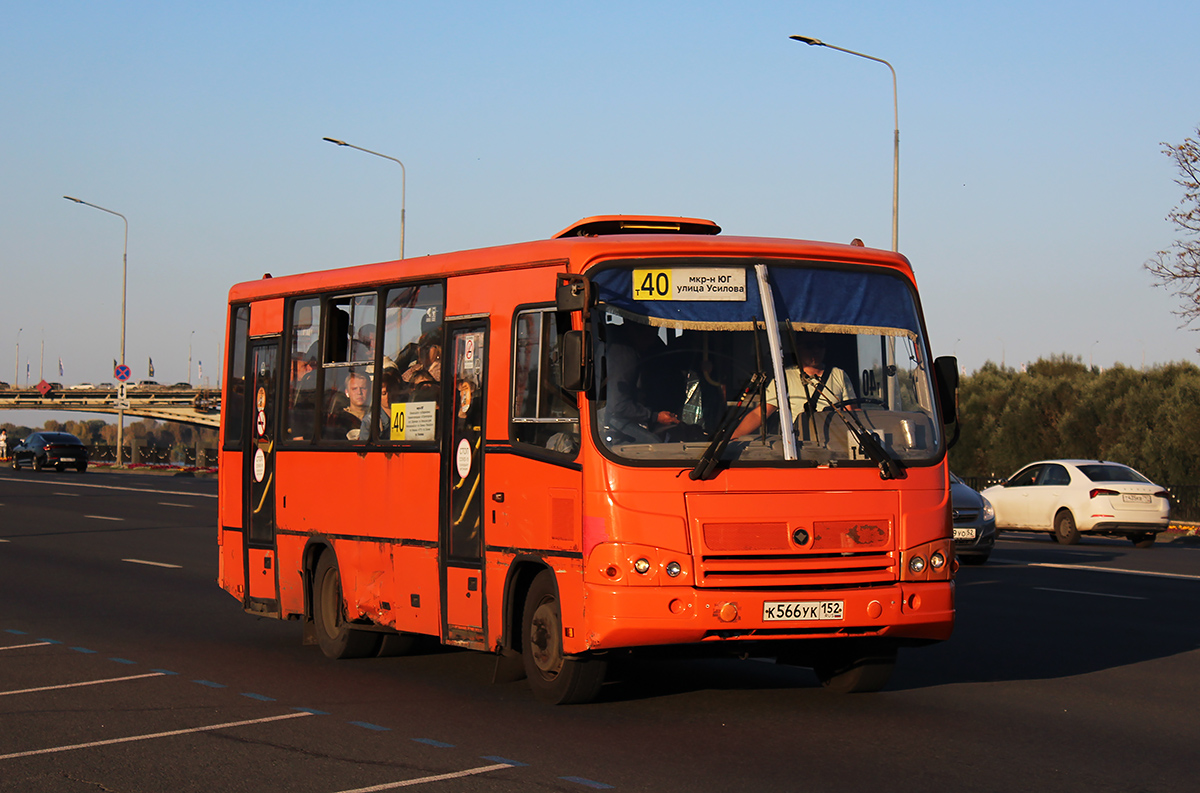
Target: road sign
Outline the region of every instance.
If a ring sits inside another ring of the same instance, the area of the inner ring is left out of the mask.
[[[132,376],[132,372],[129,366],[124,364],[120,364],[114,370],[114,377],[118,380],[122,382],[128,381]]]

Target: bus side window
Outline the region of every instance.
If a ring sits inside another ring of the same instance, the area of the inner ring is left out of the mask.
[[[389,388],[387,404],[380,407],[388,411],[387,432],[379,440],[386,442],[432,442],[438,439],[437,411],[441,392],[444,306],[444,286],[440,283],[393,288],[388,291],[384,308],[384,328],[382,337],[384,369],[395,369],[395,389]]]
[[[580,446],[579,414],[575,395],[562,390],[561,339],[560,328],[569,327],[566,315],[557,315],[552,309],[545,308],[521,312],[517,315],[514,334],[511,433],[513,442],[530,445],[574,458]]]
[[[317,369],[319,365],[319,354],[320,302],[318,298],[296,300],[292,307],[289,341],[289,353],[288,372],[289,381],[286,417],[286,437],[291,440],[310,440],[314,437],[317,397]]]

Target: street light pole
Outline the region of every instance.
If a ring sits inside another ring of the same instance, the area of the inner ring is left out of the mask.
[[[886,65],[891,71],[893,82],[894,116],[894,147],[892,233],[892,251],[898,251],[898,193],[899,171],[899,150],[900,138],[898,124],[898,98],[896,72],[890,63],[883,59],[826,43],[818,39],[804,36],[792,35],[790,39],[813,46],[821,46],[877,62]]]
[[[19,328],[16,339],[16,343],[14,367],[14,375],[13,388],[20,388],[19,375],[19,343],[20,335],[24,328]]]
[[[400,231],[400,260],[405,259],[405,226],[406,204],[406,169],[402,161],[394,157],[370,150],[330,137],[323,137],[324,140],[339,146],[352,148],[375,156],[390,160],[400,165],[402,172],[402,201]]]
[[[126,217],[121,213],[69,196],[62,196],[67,200],[93,208],[119,217],[123,220],[125,225],[122,276],[121,324],[120,347],[120,365],[125,366],[126,338],[127,269],[128,232],[128,222]],[[123,385],[119,389],[117,446],[115,468],[122,468],[123,433],[124,417],[124,390]]]
[[[192,382],[192,341],[195,331],[191,330],[189,337],[189,354],[188,377],[189,386]]]

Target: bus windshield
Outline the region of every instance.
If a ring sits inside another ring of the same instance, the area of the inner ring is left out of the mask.
[[[769,464],[786,460],[809,465],[876,465],[899,477],[908,465],[932,464],[940,459],[942,439],[934,401],[926,346],[913,290],[903,277],[881,269],[790,261],[676,259],[614,264],[591,274],[599,298],[593,328],[596,341],[594,433],[610,458],[642,464],[680,465],[715,453],[723,464]]]

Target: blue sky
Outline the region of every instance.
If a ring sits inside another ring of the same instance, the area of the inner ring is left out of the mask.
[[[395,258],[399,243],[400,171],[393,163],[321,141],[328,135],[400,158],[407,168],[407,255],[543,238],[587,215],[648,213],[712,218],[732,233],[890,244],[893,116],[891,74],[880,64],[787,39],[797,33],[889,60],[897,70],[901,140],[900,247],[914,262],[935,354],[957,354],[968,372],[991,360],[1014,365],[1062,352],[1102,366],[1196,360],[1200,335],[1179,328],[1176,298],[1154,284],[1141,265],[1176,236],[1164,216],[1182,197],[1160,143],[1191,136],[1200,122],[1200,4],[1184,2],[837,3],[795,2],[273,2],[4,2],[0,39],[0,295],[0,379],[37,377],[43,340],[46,378],[69,382],[109,380],[119,344],[122,225],[118,218],[62,200],[71,194],[129,217],[128,359],[140,379],[152,357],[159,381],[187,380],[188,349],[215,383],[228,287],[245,279]]]

